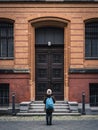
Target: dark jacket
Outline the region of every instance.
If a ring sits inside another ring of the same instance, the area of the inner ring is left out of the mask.
[[[51,95],[46,95],[44,99],[44,104],[46,104],[46,99],[50,97],[52,97],[54,104],[55,102],[55,98]]]

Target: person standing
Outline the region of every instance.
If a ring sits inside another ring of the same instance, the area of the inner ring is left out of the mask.
[[[55,99],[52,94],[52,90],[51,89],[47,89],[47,91],[44,101],[46,114],[46,124],[48,125],[52,125],[52,114],[54,110],[54,107]]]

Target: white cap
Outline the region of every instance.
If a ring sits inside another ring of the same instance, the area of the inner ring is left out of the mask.
[[[47,95],[51,95],[52,94],[52,90],[51,89],[47,89]]]

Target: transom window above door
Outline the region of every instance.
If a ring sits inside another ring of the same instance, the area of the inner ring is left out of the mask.
[[[50,45],[54,46],[52,45],[56,46],[54,45],[59,45],[59,46],[64,44],[64,29],[63,28],[49,27],[39,27],[41,28],[36,28],[35,33],[37,34],[36,37],[36,45],[41,45],[44,46],[42,45],[48,46],[52,46]]]

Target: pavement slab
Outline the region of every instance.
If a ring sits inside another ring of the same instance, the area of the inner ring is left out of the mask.
[[[98,115],[94,116],[96,115],[86,115],[82,116],[53,116],[53,124],[51,126],[47,126],[45,120],[45,116],[29,116],[31,117],[23,116],[0,116],[0,130],[98,130]]]

